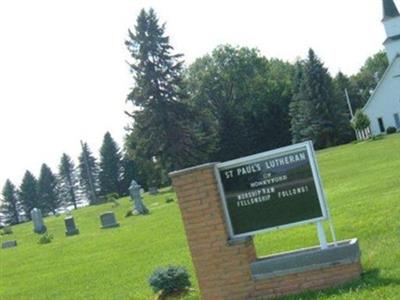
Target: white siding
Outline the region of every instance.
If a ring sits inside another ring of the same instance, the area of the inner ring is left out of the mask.
[[[387,37],[391,37],[400,34],[400,17],[397,17],[393,18],[387,19],[383,21]]]
[[[400,54],[400,38],[399,40],[387,42],[385,45],[389,62],[392,62],[396,57],[396,56]]]
[[[369,101],[364,108],[364,111],[370,119],[371,123],[371,129],[373,136],[381,133],[378,122],[378,118],[382,118],[386,130],[388,126],[396,127],[394,115],[396,113],[400,114],[400,57],[398,56],[391,65]]]

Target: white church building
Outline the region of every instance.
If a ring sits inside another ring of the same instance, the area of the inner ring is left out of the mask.
[[[389,66],[376,87],[370,98],[362,110],[370,118],[370,130],[372,135],[376,135],[385,133],[388,127],[394,127],[400,130],[400,14],[393,0],[383,0],[384,17],[382,21],[386,32],[387,38],[384,43],[389,61]]]

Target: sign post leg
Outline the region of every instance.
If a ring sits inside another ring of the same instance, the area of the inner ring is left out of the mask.
[[[318,236],[320,243],[321,249],[327,249],[328,247],[327,241],[324,229],[321,221],[318,221],[317,224],[317,228]]]

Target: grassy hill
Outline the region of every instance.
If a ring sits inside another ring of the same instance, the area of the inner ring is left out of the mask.
[[[167,189],[156,196],[145,195],[145,203],[152,213],[148,216],[124,217],[131,205],[127,198],[120,199],[118,208],[107,204],[80,209],[72,213],[81,235],[65,238],[63,216],[46,218],[45,222],[54,239],[52,243],[44,245],[37,244],[39,236],[33,233],[31,223],[14,226],[12,235],[4,236],[0,240],[17,239],[18,248],[0,250],[0,299],[11,300],[74,299],[97,300],[154,299],[147,281],[153,270],[159,266],[183,265],[191,272],[194,289],[198,289],[177,202],[166,204],[165,198],[176,196],[171,190]],[[342,288],[290,297],[292,299],[400,299],[400,135],[396,135],[377,141],[370,141],[333,148],[318,152],[318,159],[338,239],[359,238],[362,252],[362,262],[364,269],[362,280]],[[314,226],[308,226],[260,235],[255,238],[258,256],[319,244]],[[114,211],[121,226],[117,228],[104,230],[100,229],[99,214],[110,210]],[[199,299],[198,292],[184,299]]]

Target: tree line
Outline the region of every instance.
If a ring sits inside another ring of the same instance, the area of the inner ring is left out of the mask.
[[[346,88],[354,111],[361,108],[366,102],[388,65],[386,54],[382,51],[369,58],[357,74],[349,77],[340,72],[333,77],[313,49],[309,49],[307,56],[292,63],[273,58],[268,59],[255,48],[222,45],[188,65],[184,64],[183,55],[175,53],[165,32],[166,26],[160,23],[154,9],[141,10],[133,30],[129,30],[125,44],[131,56],[130,67],[134,84],[126,99],[134,105],[132,112],[125,112],[131,120],[126,135],[122,152],[109,133],[105,134],[100,153],[100,162],[96,161],[87,144],[83,145],[77,168],[68,154],[63,154],[60,163],[58,173],[54,174],[48,166],[43,163],[38,180],[31,172],[27,171],[18,189],[9,179],[4,186],[2,211],[8,223],[19,223],[21,211],[29,219],[32,207],[38,207],[45,213],[55,213],[58,208],[67,204],[77,207],[83,195],[90,204],[100,203],[109,193],[126,194],[133,177],[144,187],[169,185],[168,172],[211,161],[223,161],[272,149],[307,140],[312,140],[316,148],[320,149],[349,142],[355,138],[354,131],[350,125],[350,116],[345,97]]]
[[[355,135],[350,123],[351,118],[345,96],[345,88],[349,94],[353,111],[360,109],[366,102],[388,65],[386,54],[382,51],[369,58],[357,74],[349,76],[339,72],[334,78],[314,51],[310,49],[306,58],[298,59],[294,64],[277,59],[267,59],[255,48],[221,45],[208,54],[197,59],[188,66],[184,66],[183,55],[174,53],[165,30],[165,24],[161,24],[154,10],[141,10],[133,30],[128,30],[128,37],[125,43],[131,56],[130,66],[134,85],[126,99],[134,105],[133,112],[127,114],[132,118],[132,124],[127,133],[125,144],[129,157],[136,162],[141,180],[149,184],[168,184],[168,172],[210,161],[224,161],[311,139],[317,149],[346,143],[354,139]]]
[[[119,147],[108,131],[104,136],[102,145],[99,152],[99,163],[94,156],[87,143],[82,143],[82,150],[76,167],[70,156],[64,153],[62,154],[58,168],[58,172],[54,173],[46,163],[42,164],[38,178],[33,175],[30,171],[26,171],[18,188],[8,179],[5,183],[2,192],[2,198],[1,213],[3,217],[3,223],[12,225],[30,219],[30,213],[33,208],[39,208],[45,216],[50,213],[55,214],[60,207],[73,206],[76,210],[80,202],[85,201],[92,205],[104,202],[108,195],[116,193],[121,196],[127,195],[130,182],[135,176],[135,167],[133,161],[129,160],[125,154]]]

